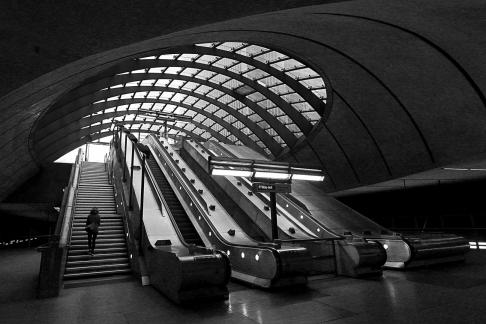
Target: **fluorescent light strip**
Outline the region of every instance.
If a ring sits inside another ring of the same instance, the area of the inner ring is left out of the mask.
[[[254,175],[255,178],[272,179],[281,179],[279,180],[289,179],[290,177],[290,175],[286,173],[280,173],[268,172],[264,172],[257,171]]]
[[[213,169],[212,171],[212,175],[229,176],[247,177],[251,177],[252,176],[252,172],[250,171],[241,170],[221,169]]]
[[[316,181],[323,181],[325,177],[321,175],[309,175],[297,174],[293,174],[292,176],[292,180],[297,180]]]

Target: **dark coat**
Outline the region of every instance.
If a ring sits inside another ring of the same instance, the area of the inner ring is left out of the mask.
[[[87,218],[86,225],[87,226],[91,225],[89,224],[94,224],[90,230],[90,231],[94,233],[98,233],[98,229],[101,221],[100,216],[97,212],[97,214],[92,214],[90,213]]]

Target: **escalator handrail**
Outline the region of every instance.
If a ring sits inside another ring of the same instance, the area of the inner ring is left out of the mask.
[[[190,193],[191,198],[194,202],[194,200],[201,201],[202,199],[199,195],[199,193],[195,192],[196,189],[192,186],[187,186],[187,176],[180,171],[172,157],[165,149],[161,148],[162,144],[157,140],[151,137],[153,136],[148,134],[147,139],[148,139],[157,146],[157,149],[161,150],[165,157],[171,161],[167,165],[177,178],[179,182],[188,193]],[[247,248],[260,250],[261,249],[270,250],[278,255],[277,249],[270,247],[265,246],[265,247],[254,245],[238,244],[234,244],[225,240],[215,228],[211,221],[208,221],[209,217],[207,214],[208,210],[206,208],[202,208],[199,204],[194,204],[198,210],[204,217],[206,222],[211,229],[212,233],[217,237],[219,241],[229,246]],[[207,206],[207,205],[204,201],[204,205]],[[259,243],[255,241],[256,245]],[[183,181],[183,177],[186,181]]]
[[[178,177],[182,177],[182,179],[178,179],[182,184],[186,186],[186,190],[188,188],[193,195],[193,199],[195,198],[205,210],[207,213],[208,211],[207,203],[200,197],[199,193],[197,193],[195,188],[193,187],[195,186],[188,186],[186,185],[189,180],[186,175],[182,172],[174,172],[173,169],[180,171],[179,170],[177,166],[177,164],[171,155],[167,153],[167,152],[163,146],[159,141],[148,136],[149,140],[151,140],[158,150],[164,154],[172,165],[171,171]]]
[[[182,244],[187,248],[191,245],[187,243],[181,233],[169,207],[162,194],[148,163],[145,160],[145,173],[147,177],[147,181],[155,194],[157,203],[160,209],[165,209],[166,212],[172,224],[174,229]],[[136,147],[135,150],[138,158],[141,163],[143,162],[140,151]],[[164,215],[162,212],[162,218]]]

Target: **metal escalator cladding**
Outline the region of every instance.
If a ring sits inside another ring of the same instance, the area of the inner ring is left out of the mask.
[[[156,159],[150,158],[147,162],[161,192],[163,197],[166,202],[181,233],[185,242],[190,244],[194,244],[198,246],[204,246],[204,244],[189,218],[171,187],[170,184],[155,160]]]
[[[126,243],[122,216],[117,213],[113,187],[108,181],[108,176],[103,163],[97,163],[83,162],[82,164],[79,184],[76,197],[70,244],[67,259],[64,277],[65,283],[74,280],[92,279],[102,277],[121,275],[127,275],[131,272]],[[99,233],[96,241],[95,256],[88,255],[87,235],[85,228],[87,216],[92,207],[98,207],[101,217],[101,223]]]

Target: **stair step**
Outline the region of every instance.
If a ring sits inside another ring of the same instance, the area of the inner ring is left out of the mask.
[[[128,256],[126,252],[122,252],[102,253],[101,251],[93,256],[89,255],[87,249],[84,254],[70,255],[68,255],[67,260],[69,262],[97,260],[105,260],[121,258],[128,259]]]
[[[97,285],[114,283],[135,280],[135,278],[131,275],[112,275],[114,276],[109,276],[96,278],[74,279],[73,278],[69,279],[64,282],[64,288],[66,289],[80,287],[92,286]]]
[[[125,245],[125,243],[100,243],[96,242],[96,248],[99,249],[117,247],[121,247]],[[75,242],[74,242],[70,244],[71,249],[75,248],[74,249],[82,247],[84,248],[87,244]]]
[[[67,274],[85,272],[83,273],[89,272],[104,271],[111,270],[115,270],[129,268],[130,266],[127,259],[125,259],[123,263],[105,264],[95,265],[83,266],[71,267],[68,265],[66,265],[65,272]]]
[[[128,258],[126,257],[124,258],[119,258],[97,259],[83,260],[73,261],[69,261],[69,259],[65,266],[71,268],[74,267],[78,267],[95,266],[102,265],[115,264],[128,263]]]
[[[111,225],[106,225],[102,227],[100,225],[99,231],[104,230],[115,230],[124,229],[123,223],[119,223],[121,224]],[[84,231],[85,229],[85,225],[79,225],[75,224],[77,225],[73,225],[73,230],[80,230]]]
[[[64,276],[64,280],[69,279],[96,277],[106,276],[110,275],[127,274],[131,272],[131,268],[125,268],[127,269],[122,269],[103,271],[97,271],[89,272],[75,273],[65,274]]]
[[[96,247],[95,252],[98,253],[102,254],[117,253],[127,253],[127,249],[126,246],[124,247],[120,247],[100,248]],[[88,251],[87,250],[87,246],[84,246],[84,248],[75,249],[75,250],[70,249],[68,253],[69,256],[73,256],[86,255]]]
[[[124,237],[112,238],[101,238],[97,237],[96,241],[96,245],[100,244],[113,243],[124,243],[126,242]],[[77,239],[71,240],[71,245],[86,244],[88,243],[87,234],[85,238],[86,239]]]
[[[120,238],[125,238],[125,235],[123,234],[103,234],[99,233],[97,237],[97,240],[103,239]],[[80,234],[72,235],[71,240],[76,240],[83,239],[87,238],[87,235],[85,231],[83,234]]]

